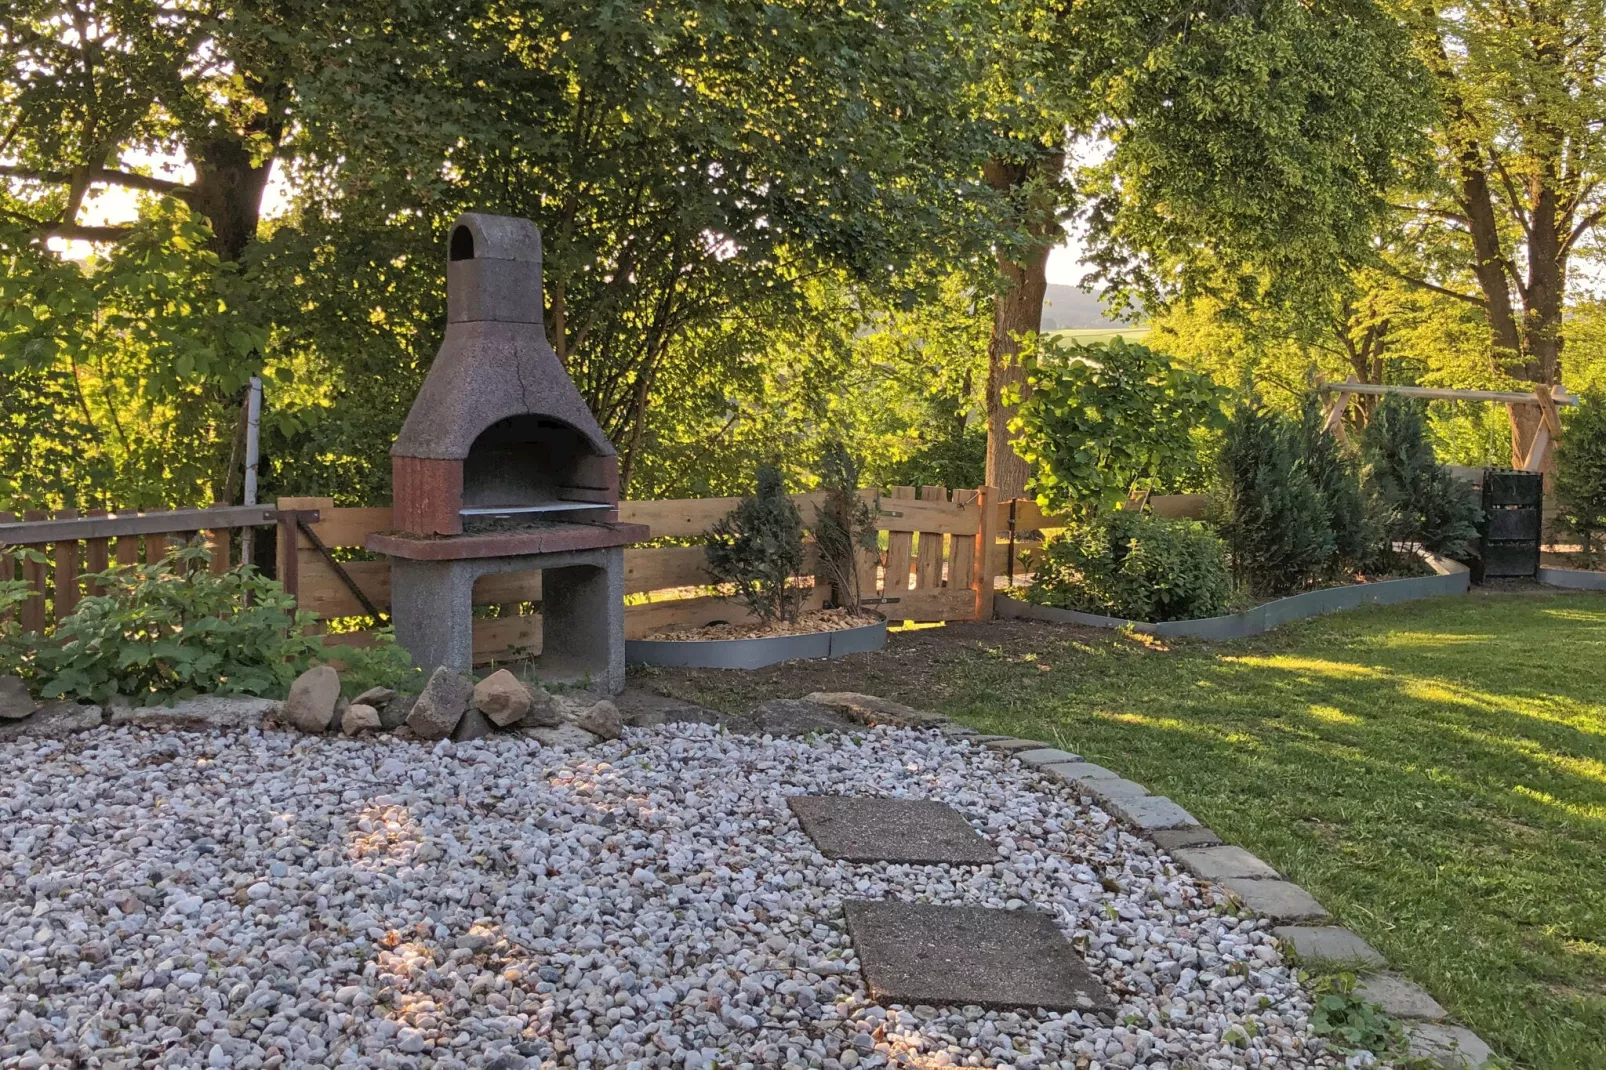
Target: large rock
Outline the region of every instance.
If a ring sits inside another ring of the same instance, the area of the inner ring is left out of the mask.
[[[75,702],[57,701],[44,703],[33,716],[23,720],[0,721],[0,741],[7,741],[23,737],[53,739],[60,739],[72,734],[98,727],[102,724],[102,708],[94,705],[81,705]]]
[[[347,707],[342,716],[341,723],[342,732],[347,736],[353,736],[366,731],[377,731],[382,727],[379,712],[374,706],[363,703],[354,702]]]
[[[397,729],[404,726],[417,700],[417,695],[398,695],[381,707],[378,707],[381,721],[381,727],[386,730]]]
[[[396,692],[391,688],[379,686],[367,689],[352,700],[353,705],[361,704],[370,706],[376,709],[381,709],[391,702],[396,696]]]
[[[476,684],[473,693],[473,706],[496,725],[506,727],[522,720],[531,711],[532,699],[530,690],[512,672],[501,668]]]
[[[729,719],[718,712],[681,700],[631,687],[613,699],[627,725],[634,727],[651,727],[680,722],[711,724],[723,724]]]
[[[0,676],[0,720],[20,720],[30,716],[37,709],[37,704],[27,690],[21,679],[13,675]]]
[[[459,742],[483,738],[493,732],[493,724],[472,702],[464,712],[452,734],[452,739]]]
[[[862,723],[843,714],[837,708],[806,700],[788,699],[774,699],[755,707],[747,716],[748,729],[759,734],[769,734],[779,736],[798,736],[821,732],[849,732],[862,727]]]
[[[573,721],[576,726],[605,740],[617,739],[622,734],[623,724],[620,712],[612,701],[603,699],[580,711]]]
[[[872,726],[882,724],[904,727],[933,727],[943,724],[947,719],[939,715],[918,710],[900,703],[868,694],[848,692],[816,692],[805,696],[805,701],[834,709],[860,723]]]
[[[433,673],[408,714],[406,723],[423,740],[437,740],[450,737],[470,705],[474,686],[473,681],[455,670],[442,666]]]
[[[165,706],[132,707],[123,702],[110,705],[108,723],[114,726],[128,725],[151,728],[205,730],[260,728],[268,716],[281,708],[281,704],[275,700],[251,696],[198,696]]]
[[[283,718],[299,730],[311,733],[326,732],[335,718],[336,706],[340,698],[340,681],[337,671],[329,666],[317,666],[302,673],[293,683],[283,706]]]
[[[570,722],[556,727],[537,727],[522,729],[528,737],[538,740],[544,747],[588,747],[598,742],[600,738]]]
[[[525,684],[531,706],[519,724],[523,727],[555,727],[563,723],[558,700],[537,682],[531,681]]]

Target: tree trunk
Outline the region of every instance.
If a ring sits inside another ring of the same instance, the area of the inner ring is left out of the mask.
[[[1023,253],[999,250],[996,257],[1004,289],[994,300],[994,319],[989,343],[986,399],[987,439],[985,484],[997,489],[1001,500],[1024,496],[1029,472],[1026,463],[1015,453],[1008,425],[1016,409],[1003,401],[1006,391],[1024,386],[1024,375],[1018,360],[1022,336],[1039,332],[1046,289],[1046,262],[1050,251],[1062,238],[1058,217],[1060,176],[1065,162],[1063,152],[1047,150],[1027,163],[994,159],[983,170],[990,187],[1005,193],[1017,202],[1022,228],[1031,239]]]

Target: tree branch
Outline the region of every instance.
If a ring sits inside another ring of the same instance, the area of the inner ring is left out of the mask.
[[[1390,265],[1385,264],[1383,269],[1406,283],[1464,302],[1478,308],[1486,308],[1487,304],[1484,298],[1464,293],[1446,288],[1417,277],[1408,275]]]
[[[90,169],[87,176],[90,183],[103,182],[108,184],[183,197],[193,194],[193,188],[183,183],[165,179],[104,168]],[[36,169],[18,165],[0,164],[0,177],[9,177],[49,183],[71,183],[74,179],[74,172]]]
[[[81,240],[95,242],[112,242],[119,241],[128,236],[134,229],[130,226],[89,226],[71,223],[56,223],[46,225],[40,232],[43,237],[58,237],[68,240]]]

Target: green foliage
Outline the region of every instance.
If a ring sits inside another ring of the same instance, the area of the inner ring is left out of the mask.
[[[119,695],[138,704],[156,704],[203,694],[282,696],[296,675],[312,665],[337,660],[343,665],[343,687],[352,694],[373,685],[405,686],[417,673],[391,635],[383,632],[372,649],[327,651],[320,636],[308,633],[313,615],[295,610],[294,600],[247,564],[217,574],[208,570],[209,551],[199,546],[173,550],[158,563],[117,567],[93,577],[104,593],[88,597],[46,637],[27,636],[22,657],[0,667],[29,678],[42,696],[104,703]],[[8,585],[0,591],[0,605],[12,597]]]
[[[0,580],[0,675],[24,675],[24,663],[31,649],[29,638],[22,633],[16,611],[31,596],[31,585],[24,579]],[[0,548],[0,560],[11,562],[14,574],[20,571],[22,564],[30,559],[43,560],[43,555],[37,550]]]
[[[1134,488],[1157,489],[1186,478],[1197,466],[1199,431],[1219,428],[1224,422],[1220,405],[1227,393],[1205,377],[1146,347],[1117,338],[1092,345],[1067,344],[1046,335],[1022,360],[1029,389],[1011,426],[1017,432],[1016,451],[1035,471],[1028,486],[1046,510],[1094,509],[1123,501]]]
[[[1332,434],[1324,431],[1325,413],[1317,395],[1307,394],[1299,414],[1300,453],[1305,467],[1325,507],[1327,523],[1333,538],[1333,555],[1328,564],[1329,573],[1365,571],[1376,558],[1378,535],[1374,521],[1368,510],[1357,457]]]
[[[297,665],[297,673],[317,663],[331,663],[339,670],[343,695],[350,699],[371,688],[382,686],[409,693],[421,690],[425,682],[421,669],[414,665],[407,650],[396,643],[393,625],[387,625],[370,631],[373,641],[369,646],[351,646],[325,647],[312,660]]]
[[[118,567],[96,577],[105,593],[82,599],[73,614],[58,623],[52,635],[39,641],[31,668],[43,697],[80,699],[104,703],[119,694],[140,705],[203,694],[282,695],[301,665],[323,651],[320,637],[304,634],[312,615],[295,611],[294,602],[278,585],[243,565],[218,575],[207,570],[208,551],[192,546],[172,551],[159,563]]]
[[[1384,541],[1382,553],[1391,554],[1401,547],[1417,547],[1434,553],[1458,555],[1469,553],[1476,540],[1481,510],[1469,485],[1455,478],[1437,460],[1427,432],[1425,406],[1413,399],[1389,395],[1378,404],[1361,436],[1360,443],[1369,493]]]
[[[1047,542],[1026,597],[1035,603],[1147,622],[1193,619],[1218,615],[1226,611],[1232,598],[1232,580],[1226,565],[1224,542],[1205,525],[1194,520],[1161,518],[1138,511],[1100,511]]]
[[[707,547],[708,571],[713,580],[764,622],[787,621],[795,619],[802,595],[795,581],[802,569],[804,556],[802,520],[798,509],[787,494],[778,469],[766,465],[757,471],[755,491],[713,526]]]
[[[1263,407],[1257,402],[1247,400],[1234,409],[1218,460],[1223,515],[1221,528],[1229,546],[1234,573],[1256,596],[1281,596],[1298,590],[1330,569],[1336,545],[1328,508],[1321,490],[1304,458],[1304,427],[1286,416]]]
[[[1606,394],[1594,389],[1581,395],[1579,406],[1563,412],[1563,433],[1555,446],[1556,469],[1554,488],[1560,507],[1557,519],[1564,528],[1578,537],[1585,562],[1590,568],[1595,564],[1597,536],[1606,531]]]
[[[1374,1005],[1366,1002],[1354,993],[1354,975],[1342,975],[1320,977],[1314,986],[1315,999],[1311,1017],[1311,1029],[1313,1034],[1324,1039],[1342,1053],[1361,1051],[1387,1054],[1395,1045],[1399,1030],[1398,1025]]]
[[[9,488],[0,481],[0,509],[193,506],[210,500],[214,482],[227,464],[234,438],[227,405],[259,367],[266,340],[257,288],[239,267],[210,252],[206,223],[176,199],[153,203],[121,242],[87,261],[63,261],[13,229],[0,228],[0,409],[0,467],[17,478]]]
[[[876,510],[859,492],[860,465],[841,443],[833,443],[827,447],[820,460],[820,487],[826,498],[815,510],[814,537],[818,551],[820,575],[832,586],[835,604],[856,615],[860,610],[860,561],[877,550]]]

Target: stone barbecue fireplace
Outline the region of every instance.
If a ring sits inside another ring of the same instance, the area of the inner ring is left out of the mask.
[[[392,607],[398,639],[426,673],[441,665],[467,670],[472,664],[472,588],[475,579],[490,572],[542,571],[543,646],[537,669],[545,679],[587,679],[614,692],[623,687],[623,546],[648,538],[646,526],[618,523],[618,456],[545,338],[541,289],[541,244],[538,229],[528,219],[469,213],[458,218],[451,231],[447,274],[448,322],[444,341],[392,449],[395,531],[370,535],[366,547],[392,558]]]

